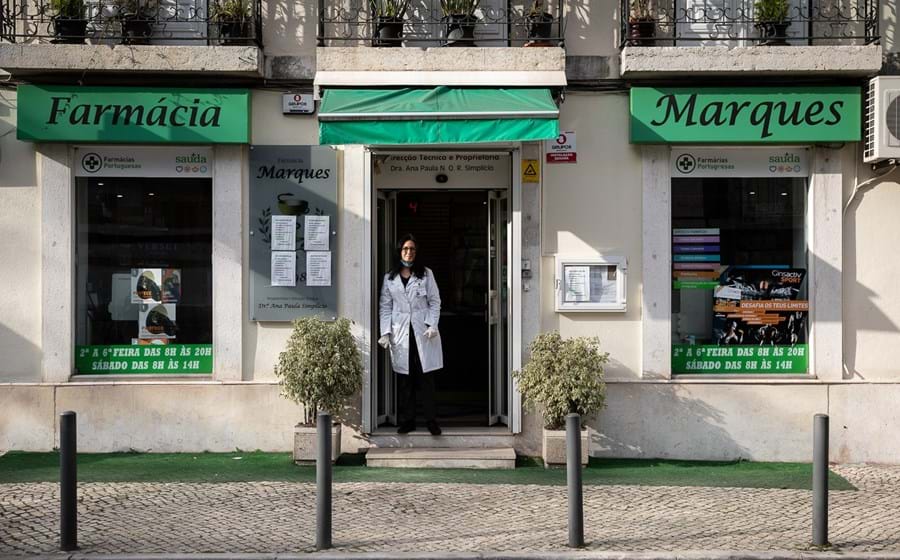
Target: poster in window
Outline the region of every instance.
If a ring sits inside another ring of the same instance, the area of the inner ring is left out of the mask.
[[[131,303],[143,303],[162,302],[162,292],[161,288],[162,276],[162,269],[158,268],[131,268]]]
[[[181,299],[181,269],[167,268],[162,270],[162,303],[178,304]]]
[[[172,339],[176,338],[177,333],[176,312],[176,305],[172,304],[166,304],[144,303],[140,305],[139,316],[139,334],[138,338],[145,339],[163,338]]]
[[[564,302],[586,302],[591,300],[590,266],[567,266],[564,268],[565,274],[565,293]]]

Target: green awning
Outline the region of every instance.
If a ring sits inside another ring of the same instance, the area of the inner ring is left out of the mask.
[[[318,113],[320,144],[356,144],[379,145],[508,142],[552,139],[558,137],[558,109],[548,89],[532,88],[484,89],[453,88],[441,86],[433,88],[331,89],[325,91]]]

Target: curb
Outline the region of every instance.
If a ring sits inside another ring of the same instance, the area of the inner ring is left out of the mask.
[[[20,560],[24,558],[35,560],[279,560],[566,560],[570,559],[577,560],[900,560],[900,550],[892,552],[790,551],[655,551],[630,552],[573,550],[554,552],[498,552],[494,553],[462,552],[407,553],[401,552],[367,552],[363,553],[345,552],[279,553],[219,553],[111,554],[93,554],[69,553],[11,556],[0,555],[0,560]]]

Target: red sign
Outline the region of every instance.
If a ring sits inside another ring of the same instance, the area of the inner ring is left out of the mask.
[[[566,131],[560,133],[556,139],[545,142],[546,161],[548,164],[557,163],[577,163],[576,138],[574,131]]]

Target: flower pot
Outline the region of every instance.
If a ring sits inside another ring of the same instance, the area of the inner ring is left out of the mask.
[[[566,430],[549,430],[543,428],[542,447],[542,456],[545,467],[564,465],[566,464]],[[588,448],[589,442],[587,429],[581,429],[581,464],[585,466],[588,462]]]
[[[451,15],[443,17],[447,25],[446,34],[447,46],[466,47],[474,46],[474,32],[477,19],[474,15],[451,14]]]
[[[64,44],[83,44],[85,41],[86,30],[88,21],[84,19],[73,19],[58,17],[53,18],[55,39],[54,42]]]
[[[241,21],[226,21],[218,24],[218,36],[223,45],[245,45],[253,43],[251,36],[249,22]]]
[[[294,439],[293,462],[301,464],[311,464],[316,462],[318,450],[318,443],[317,429],[316,425],[296,424],[295,429]],[[331,428],[332,444],[332,449],[331,460],[333,464],[341,454],[341,423],[333,423]]]
[[[149,19],[126,19],[122,21],[123,41],[124,44],[137,45],[144,45],[149,44],[153,29],[153,21]]]
[[[785,46],[789,44],[786,39],[787,37],[787,30],[790,24],[789,22],[759,22],[756,26],[760,40],[760,45],[775,46]]]
[[[631,46],[652,46],[654,43],[653,39],[655,36],[656,22],[652,20],[637,20],[633,21],[629,21],[627,25],[628,35],[628,44]]]
[[[387,17],[376,17],[375,30],[372,45],[376,47],[380,47],[401,46],[403,27],[403,22],[401,18]]]
[[[529,15],[528,17],[529,27],[528,38],[534,40],[547,39],[551,37],[553,25],[553,16],[549,13],[545,12],[539,14]]]

